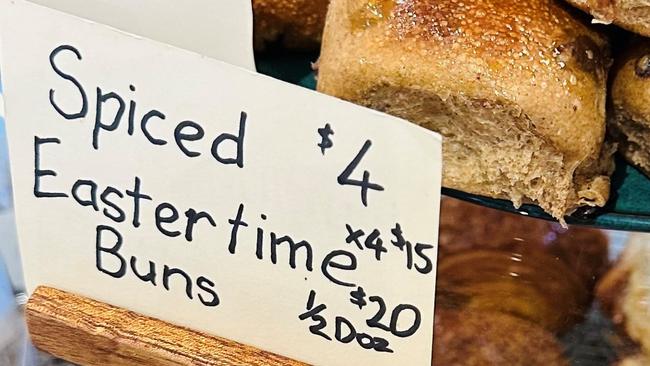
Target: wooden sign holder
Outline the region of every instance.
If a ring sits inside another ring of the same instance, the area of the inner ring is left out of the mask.
[[[180,327],[130,311],[49,287],[39,287],[32,295],[26,307],[26,319],[31,338],[36,347],[57,357],[79,365],[97,366],[158,365],[164,366],[179,365],[245,365],[274,366],[285,365],[296,366],[305,364],[229,340],[211,336],[185,328]]]

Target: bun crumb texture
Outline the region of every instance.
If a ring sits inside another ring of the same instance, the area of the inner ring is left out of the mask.
[[[517,206],[528,202],[537,204],[559,220],[582,206],[603,206],[609,197],[609,176],[613,170],[613,148],[604,143],[605,123],[606,74],[610,64],[609,51],[605,38],[572,17],[567,10],[551,0],[518,1],[514,0],[403,0],[332,0],[327,18],[319,67],[318,89],[325,93],[398,116],[444,135],[444,186],[480,195],[511,200]]]

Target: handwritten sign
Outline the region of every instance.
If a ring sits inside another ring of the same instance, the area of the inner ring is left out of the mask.
[[[135,2],[131,0],[29,0],[32,2],[100,23],[140,36],[172,45],[254,71],[255,67],[253,52],[253,18],[251,1],[213,0],[139,0]]]
[[[0,19],[6,108],[17,220],[28,289],[41,285],[57,287],[184,326],[218,335],[303,361],[318,364],[430,365],[441,170],[441,138],[417,125],[176,48],[149,41],[20,0],[0,0]]]

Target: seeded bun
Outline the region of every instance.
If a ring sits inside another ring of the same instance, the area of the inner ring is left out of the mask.
[[[606,75],[610,63],[606,39],[577,20],[563,7],[551,0],[494,0],[472,1],[438,0],[332,0],[326,23],[319,68],[318,89],[322,92],[401,117],[444,135],[444,186],[480,195],[511,200],[517,206],[525,202],[534,202],[559,220],[581,206],[603,206],[609,197],[609,176],[613,168],[612,149],[604,145],[605,128]]]
[[[614,140],[619,143],[619,150],[626,159],[650,176],[650,40],[640,38],[631,42],[620,57],[612,73],[611,106],[609,113],[609,130]]]
[[[646,36],[650,36],[650,2],[647,0],[566,0],[571,4],[591,14],[594,18],[596,22],[608,24],[613,23],[630,31]]]
[[[298,49],[316,49],[320,43],[329,0],[253,0],[253,5],[255,20],[255,46],[257,50],[264,49],[267,43],[281,41],[286,47]]]

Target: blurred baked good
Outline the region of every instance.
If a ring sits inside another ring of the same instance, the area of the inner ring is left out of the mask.
[[[492,365],[525,366],[544,366],[569,365],[562,355],[562,349],[552,334],[540,327],[533,324],[509,315],[490,312],[462,311],[440,309],[436,310],[434,340],[433,366],[481,366]]]
[[[319,48],[329,0],[253,0],[254,20],[254,41],[256,49],[263,49],[268,42],[280,41],[285,46],[290,48],[311,49]]]
[[[646,366],[650,365],[650,357],[646,357],[645,355],[633,355],[635,356],[630,356],[625,358],[619,362],[618,362],[616,366]]]
[[[567,0],[568,2],[581,9],[588,12],[594,17],[596,22],[608,24],[613,23],[630,31],[646,36],[650,36],[650,3],[646,0]]]
[[[581,320],[592,299],[591,292],[596,282],[608,268],[608,240],[600,230],[578,227],[562,228],[559,224],[505,212],[446,197],[442,200],[441,209],[439,245],[439,257],[436,298],[438,304],[458,309],[496,311],[513,315],[540,325],[553,332],[564,332]]]
[[[609,314],[614,323],[622,330],[627,337],[638,345],[640,355],[631,357],[627,362],[633,362],[634,358],[641,359],[650,357],[650,239],[649,235],[633,234],[623,254],[617,263],[604,277],[599,283],[597,289],[597,295],[605,312]]]
[[[612,73],[611,104],[608,122],[610,134],[619,145],[619,150],[629,162],[643,170],[646,174],[650,175],[650,40],[639,38],[629,44],[620,56]]]
[[[604,146],[605,124],[606,75],[610,63],[606,39],[572,17],[568,11],[553,0],[464,0],[331,0],[326,23],[319,66],[318,89],[322,92],[401,117],[438,132],[444,136],[444,186],[480,195],[509,199],[517,205],[533,201],[559,220],[581,206],[603,206],[609,195],[609,175],[612,169],[611,149]]]
[[[564,332],[581,320],[590,299],[589,294],[580,280],[563,262],[543,252],[534,252],[523,255],[502,251],[477,249],[446,256],[439,261],[436,288],[436,304],[456,309],[465,309],[469,312],[476,311],[493,311],[512,315],[539,325],[552,332]]]
[[[569,228],[563,228],[559,224],[509,213],[450,198],[444,198],[441,205],[439,244],[439,258],[470,249],[496,249],[508,252],[515,256],[525,257],[530,252],[544,252],[564,262],[582,281],[589,292],[596,282],[607,269],[609,264],[608,239],[602,231],[595,229],[573,226]]]

